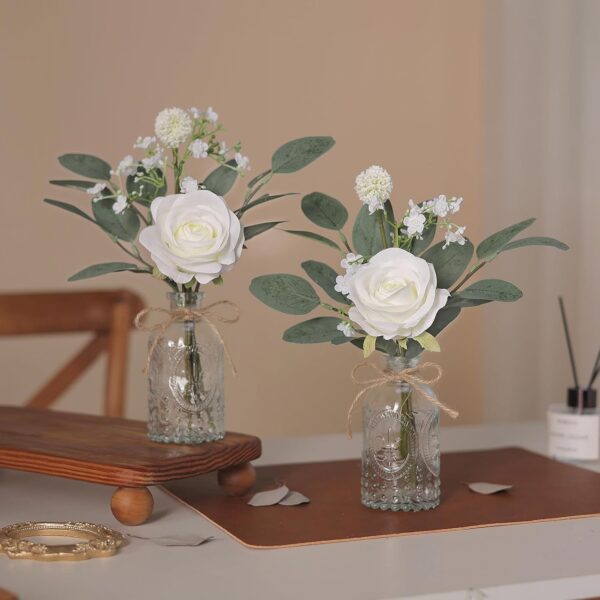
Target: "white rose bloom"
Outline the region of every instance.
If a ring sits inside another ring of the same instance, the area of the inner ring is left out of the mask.
[[[349,311],[349,318],[369,335],[382,337],[387,340],[398,338],[414,338],[425,332],[432,324],[438,311],[444,307],[450,294],[447,290],[437,288],[437,278],[433,265],[407,251],[397,248],[388,248],[379,252],[366,264],[360,267],[347,282],[349,299],[355,304]]]
[[[157,116],[155,122],[155,132],[157,137],[163,144],[169,148],[176,148],[182,143],[191,135],[193,127],[193,123],[191,118],[188,113],[179,108],[168,108],[161,111]]]
[[[144,229],[139,236],[140,243],[149,250],[152,258],[161,273],[179,283],[187,283],[194,278],[201,284],[208,283],[231,269],[240,257],[244,241],[243,230],[239,220],[221,197],[207,190],[200,190],[192,193],[172,195],[156,198],[151,205],[152,216],[155,224]]]
[[[369,213],[372,214],[377,210],[383,209],[384,202],[390,198],[393,187],[392,178],[386,170],[379,166],[373,165],[358,175],[355,182],[355,190],[360,200],[369,207]]]

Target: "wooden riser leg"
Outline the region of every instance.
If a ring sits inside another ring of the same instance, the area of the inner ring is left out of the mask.
[[[235,496],[242,496],[252,489],[256,480],[256,473],[252,463],[243,463],[218,471],[218,482],[221,487],[228,495]]]
[[[111,500],[111,509],[113,514],[118,521],[126,525],[140,525],[147,521],[151,514],[153,509],[154,503],[153,497],[148,488],[144,487],[137,488],[127,487],[119,487],[114,493]]]

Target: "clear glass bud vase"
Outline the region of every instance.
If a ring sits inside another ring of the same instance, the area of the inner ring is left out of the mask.
[[[375,509],[399,511],[415,511],[431,509],[439,505],[440,498],[439,409],[426,398],[418,388],[407,383],[391,381],[367,391],[363,401],[363,446],[361,484],[361,498],[363,505]],[[385,358],[384,370],[390,374],[419,365],[419,358],[389,357]],[[435,397],[431,389],[424,385],[423,390]]]
[[[194,444],[221,439],[224,435],[224,381],[223,346],[218,336],[204,319],[183,311],[199,310],[203,296],[201,292],[168,293],[173,320],[166,328],[152,333],[149,340],[149,414],[148,431],[151,440],[160,442]]]

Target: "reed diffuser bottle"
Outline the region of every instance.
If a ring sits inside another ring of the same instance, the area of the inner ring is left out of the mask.
[[[567,390],[567,399],[566,404],[551,404],[547,412],[548,427],[548,451],[551,456],[561,459],[582,460],[598,460],[600,456],[600,412],[597,406],[597,391],[593,385],[600,371],[600,350],[597,355],[587,386],[580,386],[572,344],[563,299],[559,298],[560,307],[566,342],[573,378],[575,385]]]

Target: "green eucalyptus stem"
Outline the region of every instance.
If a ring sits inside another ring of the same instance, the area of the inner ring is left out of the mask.
[[[349,244],[348,240],[344,233],[340,230],[338,230],[338,233],[342,242],[349,253],[352,253],[352,249],[350,245]]]
[[[383,247],[384,248],[389,248],[385,226],[385,210],[377,210],[377,216],[379,224],[380,231]]]
[[[451,295],[457,292],[473,275],[490,261],[483,261],[476,264],[463,278],[450,292]]]
[[[259,175],[249,182],[248,186],[243,203],[241,208],[244,208],[252,199],[261,188],[269,182],[273,175],[273,173],[270,169],[259,174]]]
[[[130,204],[130,206],[138,215],[146,225],[151,225],[151,221],[149,221],[139,209],[134,204]]]
[[[320,302],[320,306],[326,309],[337,313],[342,315],[346,317],[348,316],[348,313],[343,309],[337,308],[332,305],[328,304],[329,303]]]
[[[178,148],[172,149],[174,178],[175,193],[179,194],[181,189],[180,186],[180,182],[182,171],[181,171],[183,164],[179,160]]]

